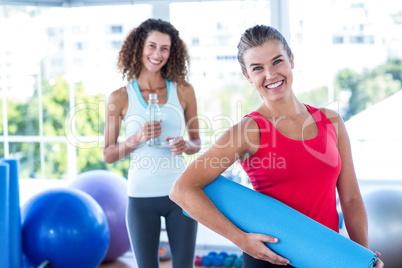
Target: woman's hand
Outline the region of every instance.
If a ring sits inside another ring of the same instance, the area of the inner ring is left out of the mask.
[[[280,240],[271,236],[261,234],[249,233],[245,233],[246,237],[242,239],[239,246],[244,252],[248,254],[254,258],[269,262],[273,264],[280,265],[286,265],[291,262],[283,257],[278,255],[268,248],[264,243],[276,243]]]
[[[156,137],[160,136],[162,132],[161,122],[159,121],[151,121],[143,124],[140,131],[135,134],[140,136],[138,137],[137,135],[137,139],[139,143],[145,142],[150,139]]]
[[[376,263],[374,267],[377,268],[382,268],[384,267],[384,263],[378,258],[381,256],[381,253],[376,251],[373,252],[377,254],[377,259]]]
[[[167,140],[170,144],[170,148],[173,154],[178,155],[184,153],[187,148],[187,142],[180,136],[181,137],[174,138],[170,137],[166,138],[166,142]]]

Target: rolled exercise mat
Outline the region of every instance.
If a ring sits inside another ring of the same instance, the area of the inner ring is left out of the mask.
[[[370,268],[374,266],[377,258],[375,253],[319,223],[277,200],[248,188],[230,180],[220,175],[218,178],[204,188],[203,191],[220,211],[224,215],[234,224],[240,229],[248,233],[259,233],[268,235],[279,238],[279,242],[275,244],[265,243],[269,248],[278,254],[290,260],[290,264],[298,268],[336,268],[340,267],[355,268]]]
[[[22,268],[22,241],[21,216],[19,198],[19,159],[3,159],[2,162],[9,164],[9,229],[9,234],[10,238],[9,242],[10,246],[10,266],[14,268]]]
[[[10,250],[9,245],[10,241],[9,232],[9,227],[10,229],[9,222],[9,168],[8,164],[2,163],[0,161],[0,261],[1,267],[11,268],[10,261]]]

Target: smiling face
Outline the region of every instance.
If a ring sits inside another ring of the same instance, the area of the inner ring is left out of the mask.
[[[260,46],[249,48],[244,55],[244,63],[247,73],[243,73],[251,84],[252,82],[256,88],[265,100],[274,101],[287,97],[292,90],[293,77],[292,70],[294,66],[293,59],[293,53],[290,58],[283,46],[280,42],[274,40],[272,41],[266,41]]]
[[[143,69],[152,72],[156,72],[160,71],[163,66],[167,63],[170,53],[171,44],[171,40],[169,35],[156,31],[152,31],[148,36],[145,41],[142,55],[142,59]]]

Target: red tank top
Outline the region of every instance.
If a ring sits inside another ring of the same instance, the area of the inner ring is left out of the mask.
[[[246,115],[253,118],[259,126],[261,138],[259,147],[256,153],[244,161],[240,162],[243,168],[248,175],[255,190],[278,200],[339,233],[339,218],[336,208],[336,184],[341,168],[341,159],[337,147],[336,131],[332,123],[319,109],[306,105],[307,108],[312,115],[315,121],[307,122],[306,125],[314,123],[318,126],[318,134],[315,138],[307,140],[293,140],[286,137],[276,130],[272,123],[256,111]]]

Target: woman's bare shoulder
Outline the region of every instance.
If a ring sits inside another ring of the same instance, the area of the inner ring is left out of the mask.
[[[108,105],[107,109],[114,114],[125,115],[128,105],[128,98],[127,91],[126,87],[122,87],[110,93],[108,100]]]
[[[109,99],[116,100],[124,100],[128,98],[127,91],[126,87],[124,86],[120,88],[115,90],[110,94]]]

